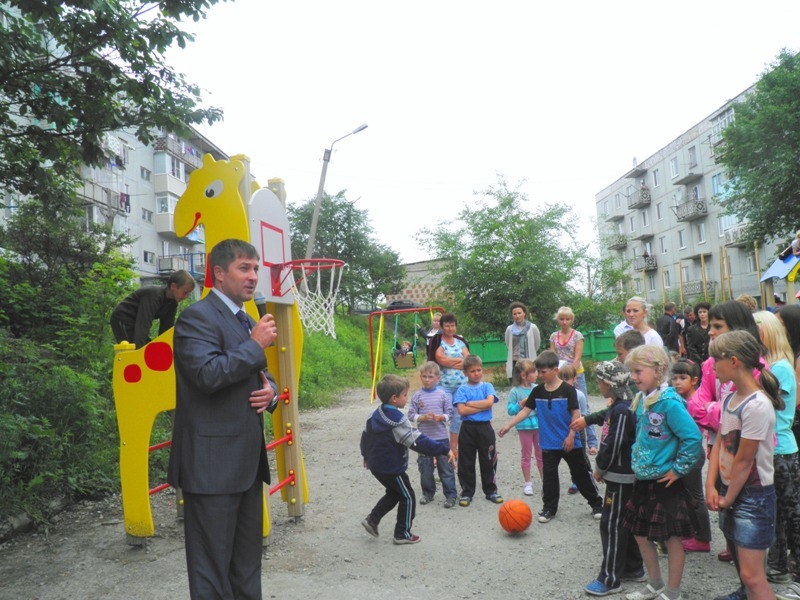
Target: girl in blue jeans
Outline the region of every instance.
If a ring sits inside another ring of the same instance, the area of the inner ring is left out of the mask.
[[[777,380],[769,370],[761,370],[760,345],[750,332],[731,331],[715,338],[708,351],[715,360],[715,374],[721,382],[734,382],[737,390],[725,398],[720,416],[719,436],[711,454],[706,485],[706,498],[709,509],[720,511],[719,524],[728,544],[742,584],[749,598],[775,598],[767,579],[764,566],[767,551],[775,539],[776,502],[773,459],[776,412],[784,407]],[[753,374],[753,368],[760,370],[760,387]]]

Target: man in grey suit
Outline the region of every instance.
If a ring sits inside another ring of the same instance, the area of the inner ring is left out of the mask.
[[[277,403],[277,387],[266,369],[265,348],[275,340],[277,333],[273,316],[268,314],[255,323],[242,309],[243,303],[252,300],[258,278],[259,257],[253,246],[241,240],[229,239],[216,244],[208,258],[214,286],[204,299],[185,309],[175,325],[173,342],[177,396],[168,481],[183,490],[185,545],[190,593],[192,599],[261,599],[261,570],[263,515],[263,482],[269,483],[269,469],[265,447],[263,412],[273,410]]]

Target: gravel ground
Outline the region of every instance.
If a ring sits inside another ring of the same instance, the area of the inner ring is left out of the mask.
[[[344,393],[335,407],[301,413],[301,433],[311,497],[302,520],[290,518],[279,501],[271,502],[273,528],[263,565],[264,598],[387,599],[463,599],[483,597],[509,599],[587,599],[582,587],[596,576],[601,559],[598,525],[582,497],[562,494],[558,516],[548,524],[533,523],[525,533],[512,537],[498,526],[497,506],[478,497],[469,508],[443,509],[440,495],[429,505],[418,507],[413,531],[423,539],[415,546],[396,546],[391,543],[391,521],[384,520],[378,540],[367,535],[360,523],[381,494],[381,487],[362,466],[358,444],[364,422],[372,410],[367,389]],[[62,513],[46,531],[23,534],[0,546],[0,598],[17,600],[98,599],[145,600],[188,597],[182,538],[182,524],[175,519],[174,495],[165,492],[152,500],[157,533],[144,549],[125,544],[120,497],[82,503]],[[732,566],[718,561],[715,554],[724,548],[714,514],[712,554],[688,554],[683,582],[684,599],[709,599],[738,585]],[[535,481],[535,496],[522,496],[518,441],[512,432],[499,442],[498,486],[503,497],[524,499],[536,514],[540,509],[541,481]],[[507,421],[503,402],[495,411],[495,428]],[[418,472],[413,459],[408,473],[418,492]],[[562,465],[561,488],[566,491],[569,473]],[[594,409],[601,407],[600,398],[589,398]]]

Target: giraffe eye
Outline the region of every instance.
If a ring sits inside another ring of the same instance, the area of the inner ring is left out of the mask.
[[[205,190],[204,194],[206,198],[213,198],[218,197],[221,193],[223,189],[223,184],[221,180],[216,180],[211,183],[208,186]]]

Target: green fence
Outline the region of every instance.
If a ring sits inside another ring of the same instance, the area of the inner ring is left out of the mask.
[[[616,353],[614,346],[614,337],[613,333],[598,330],[594,331],[584,332],[584,341],[583,360],[595,362],[614,360]],[[482,358],[484,364],[491,366],[505,363],[507,359],[507,350],[503,338],[489,339],[470,340],[470,351]]]

